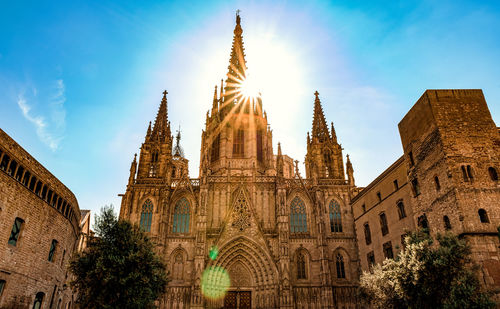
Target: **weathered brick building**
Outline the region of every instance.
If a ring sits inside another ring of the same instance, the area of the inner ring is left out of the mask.
[[[67,284],[66,262],[76,247],[80,231],[80,212],[76,198],[71,191],[2,130],[0,129],[0,277],[0,308],[70,308],[72,304],[72,293]]]
[[[164,93],[154,125],[149,127],[138,159],[134,158],[126,191],[122,199],[120,217],[138,224],[153,237],[158,245],[158,251],[168,265],[172,280],[160,304],[160,308],[202,308],[207,306],[235,308],[323,308],[336,306],[355,307],[355,287],[358,281],[359,269],[353,218],[349,203],[351,197],[356,191],[351,162],[347,160],[345,173],[343,155],[333,125],[329,128],[322,110],[319,93],[315,92],[312,132],[307,135],[306,177],[301,177],[293,160],[282,153],[280,143],[275,155],[272,141],[273,135],[260,97],[246,97],[243,91],[245,79],[246,65],[240,20],[237,16],[227,78],[218,92],[216,88],[201,140],[199,179],[188,179],[188,160],[183,157],[178,134],[175,146],[167,115],[167,92]]]
[[[427,90],[406,115],[399,124],[399,130],[405,154],[352,200],[352,205],[356,226],[362,269],[367,271],[371,262],[381,262],[384,258],[384,248],[379,245],[391,240],[393,247],[400,235],[419,226],[428,228],[432,236],[449,231],[469,241],[475,262],[480,265],[480,279],[485,286],[494,290],[500,288],[500,247],[498,229],[500,222],[500,184],[498,180],[498,173],[500,166],[500,136],[499,131],[492,118],[481,90]],[[387,217],[387,226],[389,233],[371,233],[371,244],[366,243],[365,223],[379,230],[382,221],[380,217],[384,212]],[[404,201],[406,218],[402,218],[396,200]],[[399,182],[399,190],[395,184],[391,191],[390,183],[394,180]],[[375,252],[375,260],[372,259],[370,252]]]

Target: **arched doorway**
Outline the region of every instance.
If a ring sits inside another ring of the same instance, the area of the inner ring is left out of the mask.
[[[228,271],[230,279],[230,287],[225,295],[224,299],[219,300],[217,306],[234,309],[267,308],[275,308],[278,304],[278,292],[277,269],[265,247],[260,245],[256,242],[244,236],[242,236],[229,240],[222,245],[217,258],[207,266],[219,267]]]

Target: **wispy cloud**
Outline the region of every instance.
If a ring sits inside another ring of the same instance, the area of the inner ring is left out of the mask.
[[[57,151],[64,136],[66,113],[64,104],[66,100],[65,93],[65,86],[63,80],[57,80],[51,90],[52,94],[48,100],[48,106],[49,116],[33,112],[33,105],[29,104],[27,99],[23,93],[18,95],[17,103],[24,117],[35,126],[37,135],[43,143],[47,145],[52,151]],[[33,88],[33,99],[36,100],[38,92],[36,88]]]

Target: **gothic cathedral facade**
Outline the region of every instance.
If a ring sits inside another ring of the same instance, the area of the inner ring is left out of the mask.
[[[359,275],[359,263],[352,211],[349,205],[351,197],[359,191],[354,182],[353,169],[348,157],[344,169],[344,158],[333,125],[329,128],[325,119],[318,92],[315,92],[312,131],[307,134],[306,174],[302,176],[298,170],[298,162],[283,154],[279,142],[276,155],[273,149],[273,136],[260,97],[250,97],[243,95],[241,87],[245,79],[246,65],[240,19],[237,15],[227,77],[219,90],[215,89],[211,110],[207,112],[206,125],[201,137],[199,178],[189,178],[188,163],[179,144],[180,136],[173,137],[168,119],[167,94],[165,90],[153,127],[149,125],[139,158],[132,161],[127,188],[122,198],[120,217],[141,226],[156,243],[158,252],[168,267],[171,280],[164,296],[159,302],[159,308],[322,308],[355,308],[355,289]],[[219,295],[213,292],[220,287],[216,279],[204,276],[208,269],[227,275],[229,279]]]

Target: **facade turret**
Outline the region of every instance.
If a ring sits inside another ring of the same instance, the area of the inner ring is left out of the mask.
[[[306,176],[309,178],[328,178],[332,179],[345,180],[345,177],[343,164],[342,149],[338,143],[333,123],[331,125],[331,134],[329,132],[319,97],[319,94],[316,90],[315,94],[314,109],[312,129],[312,136],[308,136],[307,141],[306,168]]]
[[[128,186],[131,186],[133,183],[134,185],[136,171],[137,169],[137,164],[136,157],[137,159],[137,154],[134,154],[134,158],[131,164],[129,180],[128,181]]]
[[[347,153],[346,170],[348,182],[349,185],[354,187],[355,186],[355,182],[353,174],[354,172],[353,167],[348,154]]]
[[[172,141],[173,139],[171,135],[170,124],[168,120],[167,103],[167,91],[164,91],[162,100],[152,129],[151,128],[151,122],[150,122],[145,140],[141,147],[137,174],[137,178],[165,178],[167,175],[172,155]]]

